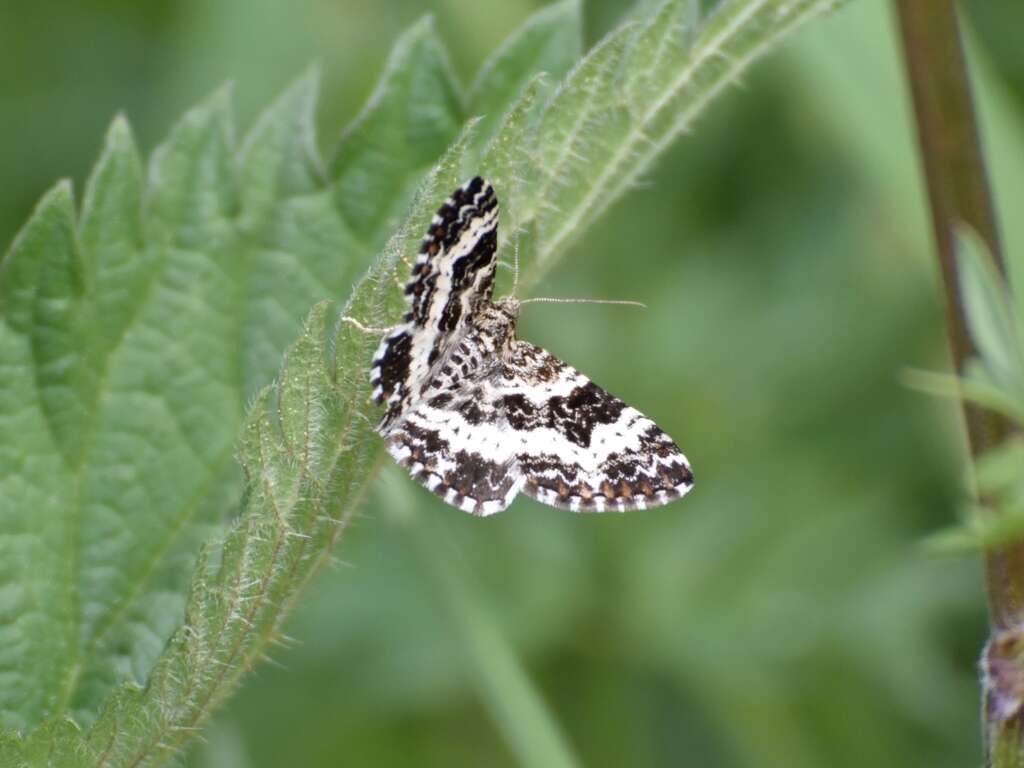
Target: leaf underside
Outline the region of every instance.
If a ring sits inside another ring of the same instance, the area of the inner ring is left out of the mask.
[[[655,158],[750,61],[803,21],[837,4],[829,0],[725,0],[701,21],[689,0],[674,0],[632,17],[581,59],[579,0],[564,0],[538,12],[498,50],[465,92],[452,76],[445,50],[428,18],[400,37],[374,95],[324,163],[313,129],[317,74],[307,73],[278,98],[238,143],[227,92],[221,90],[186,114],[144,166],[124,118],[114,120],[77,212],[70,185],[63,181],[46,194],[0,264],[0,750],[2,765],[155,765],[171,759],[279,635],[280,624],[302,586],[326,559],[366,487],[380,453],[365,373],[375,340],[337,321],[339,310],[323,300],[349,294],[343,313],[385,326],[402,312],[397,279],[439,200],[472,172],[486,173],[501,194],[505,231],[521,240],[524,285],[534,284],[596,217],[634,184]]]

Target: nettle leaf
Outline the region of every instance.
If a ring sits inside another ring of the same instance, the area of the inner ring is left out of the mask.
[[[492,137],[508,110],[508,95],[522,92],[525,86],[533,80],[539,71],[558,76],[569,71],[583,52],[582,29],[582,10],[580,0],[563,0],[548,6],[537,13],[509,38],[481,69],[470,88],[468,100],[470,114],[481,118],[476,133],[476,142],[482,146]]]
[[[460,90],[454,79],[443,44],[438,37],[431,18],[425,17],[401,37],[393,49],[384,75],[363,112],[345,134],[331,164],[331,173],[342,217],[364,241],[377,242],[397,225],[413,191],[425,172],[452,141],[465,120]]]
[[[676,137],[689,128],[711,100],[742,73],[752,61],[809,18],[842,5],[842,0],[752,0],[718,3],[698,24],[698,0],[668,0],[649,12],[633,14],[630,21],[612,32],[581,62],[545,108],[539,131],[537,151],[543,162],[536,171],[532,208],[521,216],[523,223],[535,218],[540,240],[536,266],[523,281],[528,286],[540,278],[589,224],[638,180],[654,160]]]
[[[697,25],[692,3],[675,0],[636,14],[573,67],[580,39],[579,4],[568,0],[538,12],[483,68],[467,98],[451,75],[444,49],[428,19],[398,40],[380,85],[324,170],[314,133],[315,72],[298,79],[237,144],[226,90],[188,111],[144,169],[125,119],[115,119],[76,218],[70,185],[63,181],[45,196],[0,265],[0,703],[0,760],[10,765],[157,765],[171,760],[274,641],[301,588],[325,559],[364,493],[381,450],[365,371],[377,339],[353,328],[325,300],[349,294],[342,313],[376,326],[394,322],[403,309],[399,278],[439,200],[480,167],[500,186],[507,234],[522,233],[526,281],[534,281],[731,79],[784,32],[835,4],[829,0],[728,0]]]

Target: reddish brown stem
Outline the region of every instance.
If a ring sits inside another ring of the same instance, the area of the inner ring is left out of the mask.
[[[916,117],[917,135],[927,184],[935,243],[945,285],[947,326],[954,366],[961,371],[965,362],[977,353],[968,332],[955,262],[955,230],[966,223],[984,239],[1001,270],[1005,271],[997,225],[991,199],[955,8],[952,0],[894,0],[900,27],[905,63]],[[986,553],[987,592],[992,628],[998,630],[1024,623],[1024,541]],[[966,403],[964,413],[970,452],[975,457],[1004,439],[1012,427],[1004,418]]]

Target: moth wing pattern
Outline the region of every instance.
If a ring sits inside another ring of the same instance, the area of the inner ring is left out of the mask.
[[[398,463],[409,470],[412,477],[450,504],[473,514],[487,516],[504,510],[521,490],[523,479],[516,460],[515,444],[510,441],[497,414],[498,396],[490,382],[484,380],[471,387],[455,393],[441,392],[423,400],[403,417],[385,437],[389,451]]]
[[[432,373],[452,343],[471,320],[476,306],[491,299],[496,265],[498,203],[492,186],[478,175],[451,194],[434,216],[423,240],[404,292],[410,305],[401,325],[383,339],[373,358],[370,377],[374,402],[388,406],[381,424],[390,423],[409,407],[429,383]]]
[[[484,516],[500,512],[521,492],[548,505],[581,512],[625,511],[659,506],[684,495],[694,484],[689,464],[674,442],[653,421],[604,390],[575,369],[544,350],[526,342],[516,340],[510,360],[483,375],[471,375],[457,386],[434,387],[386,436],[390,453],[415,479],[450,504],[471,513]]]
[[[482,517],[505,510],[520,491],[547,505],[578,511],[625,511],[662,505],[687,493],[694,483],[690,465],[673,440],[652,421],[550,353],[514,336],[521,302],[511,296],[492,303],[496,262],[498,204],[493,188],[478,176],[455,191],[434,216],[404,291],[410,306],[400,325],[383,339],[373,359],[370,377],[374,401],[387,407],[378,428],[392,456],[419,482],[453,506]]]
[[[649,418],[592,382],[589,378],[543,349],[523,341],[516,341],[502,380],[506,382],[499,397],[510,434],[517,440],[516,459],[524,493],[545,504],[576,511],[625,511],[659,506],[687,494],[694,482],[689,463],[674,441]]]

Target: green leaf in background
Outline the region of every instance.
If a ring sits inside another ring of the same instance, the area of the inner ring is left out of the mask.
[[[423,174],[451,142],[465,119],[461,98],[444,49],[430,17],[425,17],[395,43],[385,73],[362,113],[345,133],[331,164],[331,175],[338,197],[338,207],[343,218],[360,239],[371,243],[380,241],[396,226],[408,200]]]
[[[968,327],[980,356],[968,362],[962,377],[917,373],[913,380],[934,392],[961,397],[982,407],[1002,413],[1019,424],[1024,423],[1024,336],[1011,291],[982,239],[970,228],[961,228],[956,235],[956,258]],[[1024,464],[1024,442],[1012,438],[985,451],[975,462],[975,479],[979,501],[971,505],[961,525],[938,531],[927,538],[924,545],[931,551],[942,554],[960,554],[996,548],[1018,539],[1024,531],[1024,481],[1020,481],[1020,469]]]
[[[916,372],[909,378],[909,382],[933,394],[957,397],[1002,414],[1019,424],[1024,422],[1024,328],[1016,310],[1018,304],[986,245],[976,232],[964,226],[956,234],[956,260],[969,331],[980,356],[968,362],[962,376]],[[1024,482],[1020,478],[1020,470],[1024,463],[1024,442],[1013,437],[987,450],[973,463],[979,501],[971,504],[963,524],[938,531],[927,538],[925,545],[931,551],[942,554],[960,554],[996,548],[1018,539],[1024,531]]]
[[[0,400],[4,439],[0,441],[0,497],[7,536],[0,538],[0,566],[7,595],[3,605],[4,633],[0,661],[6,675],[0,698],[5,727],[32,728],[53,711],[63,697],[71,671],[63,659],[73,659],[78,641],[74,551],[77,515],[69,516],[63,502],[76,496],[75,474],[69,471],[81,454],[81,439],[72,439],[70,446],[58,446],[55,436],[80,427],[94,405],[80,383],[96,377],[83,375],[88,362],[78,348],[68,346],[67,317],[82,313],[84,288],[83,272],[75,236],[70,186],[63,182],[43,198],[31,220],[14,243],[0,274],[5,324],[0,331],[0,356],[3,378]],[[43,288],[38,279],[45,274],[65,288],[65,296],[53,296],[54,288]]]
[[[905,384],[927,394],[952,399],[963,399],[989,409],[997,411],[1017,421],[1024,420],[1024,405],[1012,394],[993,381],[987,369],[979,359],[966,364],[963,376],[929,371],[913,370],[905,371],[902,377]]]
[[[1021,322],[1016,316],[1013,300],[1003,278],[984,243],[976,233],[968,229],[962,229],[957,234],[957,263],[969,330],[978,349],[983,363],[993,383],[1003,389],[1007,395],[1019,401],[1024,398],[1024,339]]]
[[[698,3],[687,0],[670,0],[646,14],[638,14],[635,26],[627,24],[616,29],[582,62],[546,107],[539,129],[538,149],[543,160],[536,172],[541,176],[533,203],[541,243],[536,257],[541,266],[532,272],[526,284],[538,279],[562,254],[570,242],[641,177],[653,161],[676,137],[689,128],[708,103],[755,59],[785,35],[813,16],[839,6],[842,2],[757,0],[718,3],[696,27]]]
[[[528,82],[541,72],[557,77],[566,72],[577,62],[583,50],[581,0],[562,0],[546,7],[537,13],[504,43],[482,68],[469,89],[468,100],[468,113],[481,118],[477,130],[477,142],[483,144],[491,137],[508,109],[508,94],[521,93]]]
[[[578,4],[565,2],[541,13],[483,68],[474,103],[489,105],[492,122],[463,124],[462,99],[432,25],[424,20],[399,39],[375,96],[343,138],[328,173],[321,170],[313,125],[316,76],[303,76],[271,106],[237,147],[226,90],[187,113],[153,155],[146,180],[126,121],[115,120],[76,221],[69,184],[63,182],[44,198],[3,261],[0,285],[2,383],[0,409],[0,554],[6,588],[0,656],[1,755],[14,765],[69,760],[81,765],[151,765],[169,761],[279,635],[280,623],[308,578],[315,572],[366,489],[380,445],[372,433],[364,369],[375,341],[343,324],[334,330],[324,303],[310,314],[273,387],[264,386],[308,306],[343,293],[381,245],[384,252],[353,291],[344,312],[380,325],[396,318],[402,297],[394,281],[399,256],[411,253],[438,201],[465,177],[474,141],[487,142],[486,163],[496,179],[523,180],[505,212],[537,237],[528,281],[564,253],[564,246],[627,188],[655,157],[748,62],[796,24],[834,5],[830,2],[724,1],[690,37],[691,3],[667,2],[649,18],[621,26],[573,70],[533,122],[542,68],[559,78],[580,38]],[[226,536],[195,554],[212,530],[240,509]],[[415,189],[412,208],[386,245],[382,244]],[[509,740],[530,739],[529,730],[511,730]],[[237,450],[245,473],[244,484],[232,458]]]

